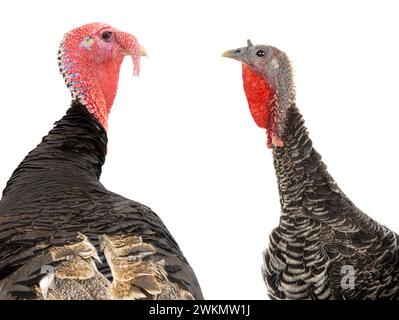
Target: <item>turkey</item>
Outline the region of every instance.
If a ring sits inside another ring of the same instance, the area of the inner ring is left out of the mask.
[[[259,127],[266,129],[267,135],[267,146],[272,149],[274,165],[280,194],[281,214],[279,225],[271,232],[268,249],[264,253],[262,272],[271,299],[399,299],[399,256],[398,235],[372,219],[355,206],[340,189],[329,173],[319,154],[313,147],[302,117],[295,103],[295,93],[291,65],[285,53],[272,46],[254,45],[248,40],[248,46],[224,52],[223,56],[237,60],[241,63],[244,89],[252,116]]]
[[[140,57],[146,54],[135,37],[103,23],[91,23],[72,30],[65,35],[60,46],[58,58],[60,70],[72,95],[72,103],[65,115],[34,150],[30,152],[13,173],[4,190],[0,205],[0,299],[202,299],[202,293],[195,275],[176,242],[158,216],[148,207],[107,190],[99,181],[107,150],[107,120],[116,94],[120,67],[125,56],[131,56],[134,64],[134,74],[138,76],[140,69]]]

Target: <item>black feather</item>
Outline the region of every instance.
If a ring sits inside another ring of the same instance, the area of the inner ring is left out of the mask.
[[[106,132],[96,119],[78,101],[73,101],[71,108],[34,150],[29,153],[14,172],[6,185],[0,205],[0,292],[1,281],[15,272],[27,261],[50,247],[76,242],[77,232],[87,235],[100,253],[99,236],[103,234],[118,234],[133,233],[154,246],[158,251],[153,257],[158,260],[164,259],[169,279],[181,285],[197,299],[202,299],[202,293],[194,273],[175,241],[158,216],[148,207],[107,190],[99,181],[107,150],[107,137]],[[110,273],[109,267],[104,263],[98,267],[101,272],[109,277]],[[18,279],[22,283],[30,283],[28,279]],[[104,257],[100,255],[101,261],[105,261]]]

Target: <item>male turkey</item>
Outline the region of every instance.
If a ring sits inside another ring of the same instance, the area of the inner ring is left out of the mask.
[[[0,299],[202,299],[202,293],[194,273],[175,241],[159,217],[148,207],[107,190],[99,181],[107,149],[107,119],[116,94],[121,63],[126,54],[131,56],[134,64],[134,73],[138,76],[140,68],[140,58],[145,52],[134,36],[102,23],[91,23],[72,30],[65,35],[59,50],[59,68],[72,95],[72,105],[65,115],[34,150],[30,152],[13,173],[7,184],[0,202]]]
[[[355,206],[339,188],[328,172],[318,153],[313,147],[301,115],[295,103],[295,94],[291,66],[286,54],[274,47],[261,45],[255,46],[248,40],[248,46],[225,52],[223,56],[240,61],[242,66],[244,88],[251,113],[257,125],[267,130],[267,146],[273,149],[273,157],[280,195],[281,215],[279,226],[271,232],[269,248],[264,252],[264,264],[262,270],[270,297],[276,299],[399,299],[399,256],[398,235],[370,218]]]

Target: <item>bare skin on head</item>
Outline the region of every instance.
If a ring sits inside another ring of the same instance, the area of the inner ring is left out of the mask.
[[[85,105],[89,112],[95,115],[104,128],[107,129],[108,118],[117,90],[120,67],[125,56],[131,56],[134,64],[134,74],[139,76],[140,68],[140,56],[145,56],[146,52],[133,35],[123,32],[104,23],[91,23],[72,30],[65,35],[60,47],[58,56],[60,71],[74,99]]]
[[[284,120],[285,112],[295,100],[295,91],[292,76],[292,71],[290,63],[285,53],[274,47],[262,45],[254,45],[248,39],[248,46],[224,52],[223,56],[237,60],[242,63],[244,89],[252,116],[259,127],[267,129],[267,147],[284,147]]]

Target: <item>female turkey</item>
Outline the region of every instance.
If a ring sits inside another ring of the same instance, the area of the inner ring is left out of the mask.
[[[281,216],[279,226],[271,232],[269,248],[264,252],[264,264],[262,270],[270,297],[276,299],[399,299],[399,256],[398,236],[392,231],[373,220],[356,207],[339,188],[328,172],[318,153],[313,147],[301,115],[295,104],[295,94],[291,66],[286,54],[274,47],[261,45],[255,46],[248,40],[248,46],[225,52],[224,56],[242,62],[242,68],[244,88],[251,113],[257,125],[267,130],[267,146],[273,149],[273,157],[281,203]]]
[[[158,216],[148,207],[107,190],[99,181],[107,149],[107,120],[116,94],[121,63],[126,54],[131,56],[134,64],[134,73],[138,76],[140,68],[140,56],[146,54],[135,37],[102,23],[92,23],[74,29],[66,34],[60,46],[59,57],[60,70],[72,95],[72,105],[65,115],[34,150],[30,152],[14,172],[8,182],[0,204],[0,299],[202,299],[202,293],[194,273],[175,241]]]

